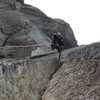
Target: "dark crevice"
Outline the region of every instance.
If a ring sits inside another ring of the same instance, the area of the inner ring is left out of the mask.
[[[8,36],[2,45],[3,46],[5,46],[10,36]]]
[[[47,86],[48,84],[52,79],[54,75],[59,69],[61,67],[63,63],[60,61],[59,60],[59,65],[58,66],[55,70],[53,74],[51,76],[48,83],[47,82]],[[42,100],[42,96],[43,96],[47,88],[48,87],[45,87],[41,96],[39,100]]]
[[[2,45],[3,46],[6,44],[10,36],[9,34],[8,36]],[[1,27],[0,30],[3,34],[6,34]]]
[[[5,70],[2,66],[2,72],[5,73]]]

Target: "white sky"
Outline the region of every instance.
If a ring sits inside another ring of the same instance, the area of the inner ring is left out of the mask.
[[[99,42],[100,40],[100,34],[99,36],[100,32],[100,0],[25,0],[25,3],[32,5],[38,8],[42,11],[47,15],[50,17],[55,18],[59,18],[64,20],[68,23],[70,24],[71,28],[72,28],[76,39],[78,43],[78,45],[87,44],[89,44],[95,42]]]

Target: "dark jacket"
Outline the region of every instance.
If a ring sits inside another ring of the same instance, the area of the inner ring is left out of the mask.
[[[63,39],[62,35],[59,36],[55,35],[54,34],[52,43],[55,44],[57,43],[59,46],[63,46],[64,45],[63,40]]]
[[[59,50],[57,51],[59,52],[63,50],[64,43],[63,40],[63,36],[62,35],[58,35],[57,37],[57,35],[53,35],[52,45],[51,46],[52,50],[55,49]]]

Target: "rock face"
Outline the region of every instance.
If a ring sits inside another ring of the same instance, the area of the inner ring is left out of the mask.
[[[100,43],[97,43],[87,46],[80,47],[75,49],[71,51],[67,54],[65,62],[61,68],[56,72],[52,79],[49,83],[47,88],[43,96],[42,100],[100,100]]]
[[[66,48],[71,48],[77,46],[77,42],[75,38],[72,30],[68,23],[67,23],[62,20],[58,19],[54,19],[50,18],[45,14],[37,8],[34,7],[29,5],[24,4],[24,0],[0,0],[0,46],[9,46],[15,45],[13,46],[26,45],[31,45],[38,44],[51,43],[52,33],[55,32],[60,32],[64,35],[65,47]],[[8,48],[4,48],[0,49],[0,56],[5,56],[9,55],[16,58],[17,56],[19,57],[28,56],[30,55],[32,50],[36,50],[38,48],[29,47],[27,48],[14,48],[10,49]],[[44,52],[50,50],[50,45],[46,45],[38,47]]]
[[[11,59],[4,59],[0,60],[0,100],[100,100],[100,43],[96,43],[91,45],[78,47],[71,49],[66,50],[62,52],[61,61],[63,60],[62,64],[57,60],[58,54],[55,54],[35,59],[21,59],[17,60]]]
[[[64,50],[62,53],[61,60],[62,64],[58,60],[58,54],[54,54],[39,58],[35,59],[28,59],[30,58],[24,59],[0,59],[0,100],[100,100],[100,43],[95,43],[90,45],[77,47],[75,48]],[[0,47],[0,57],[3,56],[18,57],[29,56],[32,50],[36,51],[36,50],[40,49],[40,51],[46,52],[49,48],[50,50],[50,45],[37,47],[33,48],[34,47],[22,48],[11,48],[8,46],[15,46],[26,45],[37,44],[50,43],[51,41],[52,32],[60,32],[64,35],[65,47],[65,48],[69,48],[77,46],[77,43],[74,36],[73,32],[68,23],[64,22],[63,20],[50,18],[38,9],[29,5],[24,4],[24,0],[0,0],[0,46],[6,46],[8,47],[6,48],[2,48]]]
[[[17,61],[12,59],[8,59],[4,60],[0,60],[0,100],[40,100],[41,97],[47,85],[47,84],[52,77],[52,76],[55,72],[59,66],[59,62],[55,59],[49,60],[50,61],[44,60],[40,60],[36,61],[30,60],[17,60]]]

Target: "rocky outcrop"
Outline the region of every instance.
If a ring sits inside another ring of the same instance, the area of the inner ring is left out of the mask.
[[[56,59],[48,60],[38,60],[33,61],[32,59],[22,60],[6,59],[2,59],[4,60],[0,60],[0,100],[40,100],[41,97],[44,91],[47,86],[47,84],[52,77],[52,76],[59,67],[60,64],[59,63]]]
[[[60,32],[64,35],[65,47],[66,48],[71,48],[77,46],[77,42],[75,38],[72,30],[68,23],[67,23],[62,20],[58,19],[54,19],[50,18],[40,10],[38,8],[28,5],[24,4],[24,0],[0,0],[0,46],[11,46],[27,45],[38,44],[51,43],[52,33],[55,32]],[[27,48],[12,48],[14,49],[4,48],[0,49],[0,56],[5,56],[5,57],[9,55],[12,57],[16,58],[17,57],[23,57],[30,56],[32,50],[36,50],[38,48],[29,47]],[[46,46],[41,46],[39,47],[42,52],[48,52],[50,49],[50,45],[44,45]]]
[[[39,50],[45,53],[50,49],[50,45],[48,46],[38,47],[32,48],[34,47],[22,48],[8,48],[10,46],[15,46],[26,45],[37,44],[50,43],[51,41],[52,32],[56,32],[58,31],[62,33],[64,35],[65,47],[66,48],[70,48],[72,49],[63,50],[61,57],[61,62],[59,62],[57,53],[42,57],[36,59],[32,58],[34,59],[29,58],[25,59],[19,58],[21,59],[1,59],[0,62],[0,100],[100,100],[100,43],[95,43],[90,45],[84,46],[80,46],[75,48],[71,48],[72,47],[78,46],[72,30],[69,24],[64,21],[60,19],[54,19],[50,18],[42,12],[39,9],[29,5],[24,4],[24,0],[0,0],[0,46],[8,46],[7,48],[3,48],[0,47],[0,57],[8,56],[11,57],[25,57],[31,55],[31,50],[35,51]]]
[[[100,100],[100,43],[96,43],[88,46],[83,46],[72,50],[68,53],[67,54],[65,62],[61,68],[56,72],[52,79],[49,83],[47,88],[42,98],[42,100]]]
[[[60,63],[58,60],[58,54],[54,54],[35,59],[21,59],[17,60],[13,59],[4,59],[0,60],[0,100],[100,100],[100,43],[96,43],[91,45],[86,46],[82,46],[71,49],[66,50],[62,52],[61,61]]]
[[[69,24],[64,21],[65,20],[57,19],[53,19],[49,17],[42,12],[37,8],[33,7],[29,5],[23,5],[21,8],[21,12],[24,13],[27,18],[40,30],[44,33],[51,39],[52,37],[52,33],[55,32],[61,32],[63,34],[65,43],[65,48],[69,48],[77,46],[77,42],[74,36],[74,34]]]

